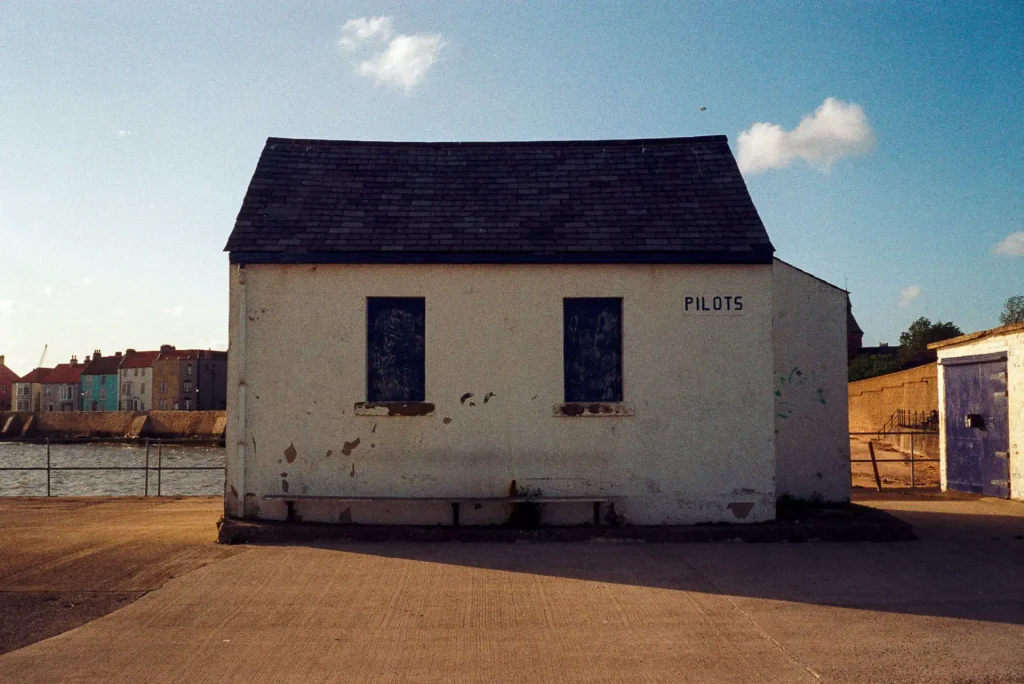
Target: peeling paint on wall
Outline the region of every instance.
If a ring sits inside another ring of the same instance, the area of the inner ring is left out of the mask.
[[[394,402],[381,403],[367,402],[357,402],[355,406],[355,415],[362,416],[428,416],[433,414],[435,407],[433,403],[425,402],[414,402],[410,403]]]
[[[344,456],[350,456],[354,449],[358,447],[360,443],[360,438],[357,438],[353,441],[349,442],[345,442],[341,451]]]
[[[295,448],[293,443],[290,443],[289,447],[285,449],[284,454],[285,458],[289,464],[294,462],[297,456],[297,452]]]
[[[553,406],[553,415],[561,417],[602,416],[635,416],[635,407],[629,402],[614,402],[610,403],[600,402],[583,403],[579,402],[569,402]]]
[[[753,502],[732,502],[726,506],[731,511],[732,511],[736,518],[743,519],[747,518],[753,508],[754,504]]]

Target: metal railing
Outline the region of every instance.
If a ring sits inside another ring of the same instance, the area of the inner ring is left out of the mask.
[[[913,430],[934,433],[938,431],[939,423],[939,416],[937,410],[922,411],[924,410],[896,409],[875,435],[880,439],[899,430]]]
[[[38,472],[46,471],[46,497],[52,497],[52,474],[55,470],[59,472],[70,471],[144,471],[144,496],[150,496],[150,471],[156,470],[156,496],[162,496],[162,471],[194,471],[217,470],[224,471],[225,466],[162,466],[162,449],[163,445],[160,439],[156,439],[156,463],[155,467],[151,465],[150,457],[151,443],[149,439],[145,440],[145,465],[141,466],[53,466],[51,459],[51,448],[50,439],[46,439],[46,466],[8,466],[0,467],[0,471]]]
[[[874,441],[881,441],[877,431],[863,432],[849,432],[850,437],[863,436],[869,436],[868,445],[870,459],[850,459],[850,463],[871,463],[876,484],[877,490],[882,492],[882,482],[879,474],[878,463],[893,463],[910,464],[911,487],[916,487],[916,463],[939,462],[941,458],[919,458],[915,453],[915,437],[938,435],[938,431],[922,430],[913,431],[890,431],[884,433],[884,437],[909,435],[909,458],[879,458],[875,456]]]

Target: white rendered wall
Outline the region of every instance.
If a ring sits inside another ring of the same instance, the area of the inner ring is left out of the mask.
[[[122,410],[132,410],[131,400],[136,400],[138,404],[138,410],[152,410],[152,368],[123,368],[119,370],[120,374],[119,386],[122,392],[121,399]],[[125,391],[127,387],[126,383],[131,383],[130,390]],[[137,370],[139,375],[134,375]],[[141,390],[144,385],[145,391]]]
[[[1024,329],[1007,334],[995,335],[937,350],[940,363],[938,376],[940,427],[940,469],[942,490],[947,490],[946,469],[947,449],[945,431],[946,418],[945,406],[944,370],[941,364],[942,359],[998,353],[1007,353],[1007,374],[1009,445],[1010,495],[1012,499],[1024,500]]]
[[[775,290],[774,303],[774,380],[776,443],[776,493],[806,500],[848,501],[850,496],[850,465],[847,380],[847,293],[777,259],[774,265]]]
[[[284,504],[262,500],[265,494],[300,493],[315,495],[507,495],[510,480],[546,495],[617,496],[616,512],[635,524],[768,520],[774,517],[774,431],[772,385],[772,270],[771,266],[249,265],[241,272],[232,266],[226,512],[247,517],[284,518]],[[623,297],[623,400],[636,409],[632,417],[554,417],[553,406],[563,401],[562,336],[563,298],[577,296]],[[426,401],[436,404],[434,415],[419,417],[355,416],[354,404],[366,400],[366,300],[367,296],[421,296],[426,298]],[[301,519],[435,523],[450,521],[450,509],[443,505],[298,505]],[[684,296],[742,295],[743,314],[683,313]],[[544,515],[551,523],[587,521],[588,506],[549,506]],[[462,522],[499,522],[507,511],[465,508]]]

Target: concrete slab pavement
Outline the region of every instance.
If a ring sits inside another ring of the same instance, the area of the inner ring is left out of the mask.
[[[238,554],[244,550],[213,544],[213,526],[224,507],[221,498],[78,498],[0,498],[0,625],[0,654],[86,623],[130,603],[170,579],[213,561]]]
[[[924,525],[921,541],[883,544],[557,544],[364,543],[329,546],[262,546],[179,576],[125,608],[64,634],[0,656],[0,681],[280,681],[659,682],[923,682],[1024,682],[1024,543],[1013,533],[1024,525],[1024,504],[883,495],[864,502],[916,518]]]

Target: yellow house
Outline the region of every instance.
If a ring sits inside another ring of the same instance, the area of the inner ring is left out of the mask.
[[[755,522],[773,519],[779,495],[846,501],[849,495],[846,386],[846,293],[772,257],[774,251],[724,136],[641,140],[487,143],[399,143],[268,139],[227,245],[231,263],[226,514],[233,517],[358,523],[491,524],[507,521],[522,501],[543,503],[543,523],[677,524],[710,521]]]

